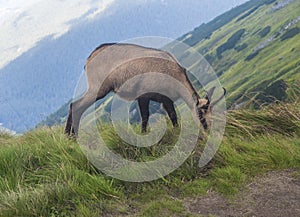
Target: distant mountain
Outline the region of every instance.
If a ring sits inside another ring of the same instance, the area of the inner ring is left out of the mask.
[[[197,25],[201,21],[194,18],[198,17],[204,20],[208,20],[223,10],[233,4],[231,0],[224,0],[221,4],[214,7],[215,11],[211,10],[210,13],[199,13],[199,8],[208,7],[204,5],[206,1],[193,1],[194,8],[190,6],[192,0],[185,1],[185,3],[179,0],[172,1],[167,0],[165,1],[116,1],[114,5],[109,10],[99,17],[92,20],[84,20],[78,19],[72,21],[72,28],[65,34],[58,38],[54,38],[50,36],[40,41],[36,46],[13,61],[0,70],[0,121],[5,127],[13,129],[19,132],[26,131],[55,111],[63,104],[69,101],[73,94],[78,79],[82,71],[85,60],[92,50],[100,44],[106,42],[115,42],[134,37],[153,35],[176,37]]]
[[[178,39],[189,45],[206,57],[220,78],[222,85],[226,87],[228,91],[227,102],[228,107],[236,107],[247,104],[251,101],[251,106],[256,107],[262,103],[269,103],[275,100],[288,100],[300,87],[296,85],[300,78],[300,61],[299,57],[300,47],[300,36],[299,32],[300,22],[299,11],[300,5],[300,1],[284,0],[252,0],[229,11],[217,17],[208,23],[202,24]],[[47,118],[43,123],[46,124],[63,122],[68,109],[64,105],[60,110]]]
[[[8,129],[2,126],[2,123],[0,123],[0,136],[2,134],[15,135],[16,133],[17,132]]]

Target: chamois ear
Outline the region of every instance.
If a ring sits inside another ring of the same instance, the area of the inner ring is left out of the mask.
[[[213,87],[209,89],[206,93],[205,99],[207,100],[207,105],[209,105],[211,101],[211,99],[216,87]]]

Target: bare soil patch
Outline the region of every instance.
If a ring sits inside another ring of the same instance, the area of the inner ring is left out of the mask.
[[[240,216],[263,217],[296,217],[300,216],[300,170],[284,170],[282,171],[276,171],[270,172],[263,176],[258,177],[236,196],[232,199],[225,198],[216,192],[210,192],[206,195],[201,197],[185,199],[185,205],[190,212],[196,214],[200,214],[204,216],[232,216],[236,217]]]

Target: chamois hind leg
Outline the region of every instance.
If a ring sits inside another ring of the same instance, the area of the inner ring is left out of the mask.
[[[178,127],[177,116],[174,106],[174,102],[170,99],[166,97],[162,103],[163,105],[163,107],[166,111],[167,112],[170,119],[171,120],[174,127]]]
[[[146,130],[149,118],[149,106],[150,100],[147,98],[138,98],[138,103],[141,116],[141,132],[144,133],[146,132]]]

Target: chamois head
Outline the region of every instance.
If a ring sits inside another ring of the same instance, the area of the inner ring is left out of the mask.
[[[196,109],[197,115],[204,129],[208,129],[208,125],[207,120],[208,117],[211,113],[213,107],[224,97],[226,93],[226,89],[224,88],[223,87],[224,92],[223,95],[213,102],[211,102],[212,96],[215,90],[215,87],[211,87],[206,93],[205,97],[197,100],[196,105]]]

